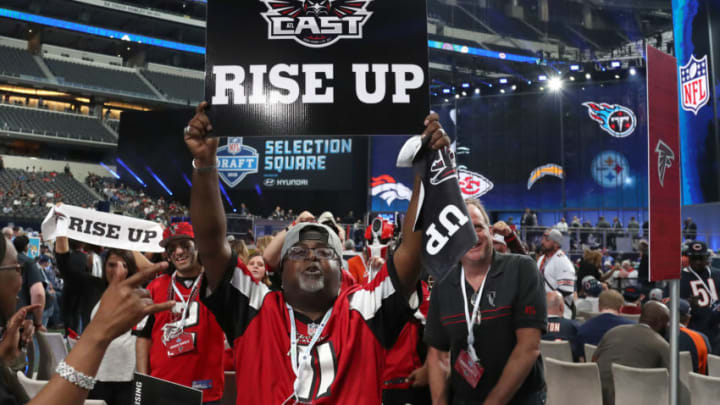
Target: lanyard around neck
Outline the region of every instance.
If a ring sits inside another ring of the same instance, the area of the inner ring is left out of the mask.
[[[468,301],[467,297],[465,276],[464,267],[461,267],[461,287],[463,298],[463,307],[464,307],[466,323],[468,331],[467,340],[467,350],[473,361],[479,361],[474,346],[473,320],[477,318],[478,326],[481,322],[481,313],[479,312],[481,299],[485,284],[487,280],[490,269],[489,269],[485,276],[477,293],[477,296],[473,305],[473,309],[472,316],[470,316],[467,303]]]
[[[184,324],[187,314],[188,308],[199,286],[199,282],[202,276],[202,272],[198,275],[195,281],[192,286],[190,294],[186,302],[183,295],[177,287],[176,284],[176,276],[177,272],[174,272],[171,278],[171,284],[174,291],[177,296],[180,300],[182,304],[182,316],[180,325],[184,328]]]
[[[286,303],[290,320],[290,335],[291,345],[290,350],[291,364],[296,377],[293,386],[294,393],[289,399],[293,397],[299,398],[298,393],[300,386],[303,373],[311,368],[311,352],[321,335],[330,318],[332,311],[332,307],[326,312],[308,346],[298,356],[298,340],[293,307]]]

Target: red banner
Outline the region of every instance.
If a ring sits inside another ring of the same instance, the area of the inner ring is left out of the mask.
[[[647,45],[648,147],[649,215],[649,267],[650,281],[679,279],[681,274],[681,194],[680,149],[678,115],[677,63],[675,58]]]

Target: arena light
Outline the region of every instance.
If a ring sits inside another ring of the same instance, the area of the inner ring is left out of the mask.
[[[614,69],[620,68],[622,64],[621,63],[620,61],[613,61],[610,63],[610,67]]]
[[[515,90],[517,90],[517,86],[516,85],[512,85],[511,89],[514,91]]]
[[[551,91],[556,91],[561,90],[563,86],[562,79],[558,77],[551,77],[548,82],[548,86]]]
[[[536,65],[540,62],[540,58],[503,52],[492,51],[490,50],[445,42],[429,40],[428,43],[428,48],[437,49],[483,57],[518,62],[527,63]]]
[[[538,81],[546,81],[548,79],[547,75],[539,75],[538,77]]]
[[[508,83],[508,79],[506,78],[500,78],[498,82],[501,84],[506,84]]]
[[[480,89],[478,88],[475,89],[475,94],[478,95],[480,94]]]
[[[635,76],[637,72],[635,68],[634,67],[629,69],[629,74]]]
[[[500,92],[501,94],[505,94],[505,89],[501,89]]]
[[[570,70],[571,71],[580,71],[580,65],[574,64],[572,66],[571,64],[569,68]]]
[[[191,45],[134,34],[93,26],[32,14],[3,8],[0,8],[0,17],[4,17],[12,19],[54,27],[66,30],[84,33],[97,36],[145,44],[198,54],[205,54],[205,47]]]
[[[147,187],[147,185],[133,170],[128,167],[122,159],[118,158],[114,159],[133,176],[143,187]]]
[[[442,90],[443,94],[450,94],[451,90],[449,88],[445,88]]]
[[[614,76],[615,79],[620,79],[620,75],[616,74]]]
[[[171,196],[173,196],[172,192],[158,176],[147,166],[145,168],[146,170],[165,191]]]
[[[460,87],[465,88],[470,88],[470,83],[462,83],[462,86]]]
[[[222,182],[218,182],[219,184],[222,195],[223,195],[230,206],[232,208],[234,208],[234,206],[231,200],[224,187]]]
[[[182,176],[184,180],[188,186],[188,187],[192,188],[192,183],[191,181],[185,173],[183,171]]]
[[[590,73],[586,73],[585,76],[586,79],[589,80],[593,77],[591,75]]]
[[[113,170],[102,162],[100,162],[100,165],[104,168],[112,175],[117,179],[120,179],[120,176]]]
[[[466,91],[462,91],[462,95],[463,97],[467,96],[467,92]]]

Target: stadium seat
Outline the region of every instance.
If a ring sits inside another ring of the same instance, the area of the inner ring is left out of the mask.
[[[584,346],[585,361],[588,362],[592,362],[592,359],[595,352],[597,348],[597,346],[591,344],[585,343]]]
[[[17,374],[18,381],[30,399],[36,396],[39,391],[47,384],[48,380],[38,380],[32,379],[24,375],[22,372],[18,371]]]
[[[550,358],[546,358],[545,364],[547,387],[547,403],[553,405],[573,405],[577,404],[578,398],[583,398],[583,405],[602,405],[602,395],[599,369],[596,363],[575,363],[562,361]]]
[[[0,73],[19,77],[22,76],[30,76],[45,79],[46,77],[33,57],[30,53],[23,49],[0,46]]]
[[[652,369],[629,367],[613,363],[612,368],[615,396],[615,405],[648,405],[667,404],[669,399],[669,393],[667,388],[669,384],[669,377],[668,370],[664,368],[652,368]]]
[[[572,362],[572,353],[569,341],[541,341],[540,349],[543,359],[551,358],[563,361]]]
[[[141,81],[135,72],[117,69],[113,69],[109,66],[106,68],[95,65],[91,65],[71,60],[61,60],[46,58],[45,62],[56,77],[61,83],[99,89],[105,89],[122,92],[135,95],[140,95],[147,97],[158,98],[147,85]]]
[[[68,353],[64,338],[61,333],[46,333],[38,331],[36,335],[38,340],[40,356],[38,373],[37,378],[41,380],[49,380],[52,375],[55,374],[55,369],[60,362],[66,357]]]
[[[702,375],[694,372],[689,372],[689,386],[692,405],[716,405],[720,400],[720,378]]]
[[[193,104],[197,103],[203,100],[204,96],[204,81],[200,79],[194,79],[187,77],[178,76],[170,74],[144,70],[140,73],[145,77],[158,89],[168,97],[174,99],[192,103]]]
[[[225,377],[225,382],[223,396],[221,400],[221,405],[235,405],[237,396],[236,377],[236,372],[232,371],[225,371],[224,375]]]
[[[714,377],[720,377],[720,356],[709,354],[708,357],[708,375]]]

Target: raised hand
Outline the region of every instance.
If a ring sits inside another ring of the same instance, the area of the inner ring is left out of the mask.
[[[3,339],[0,343],[0,357],[5,364],[13,364],[21,354],[19,348],[21,340],[25,346],[31,340],[34,333],[34,328],[31,321],[25,319],[28,313],[40,307],[40,303],[34,305],[26,306],[17,311],[6,324],[6,328]]]
[[[152,266],[146,270],[140,271],[128,279],[116,279],[108,288],[101,299],[99,308],[93,320],[89,325],[85,333],[92,334],[101,341],[109,342],[129,330],[140,322],[147,315],[170,309],[175,305],[174,301],[155,304],[152,299],[148,290],[141,288],[144,283],[154,278],[156,274],[166,269],[168,265],[166,261]]]
[[[207,102],[202,102],[197,106],[195,115],[190,121],[184,131],[184,138],[186,145],[193,156],[198,167],[211,166],[216,163],[216,153],[218,145],[218,139],[214,137],[209,139],[208,135],[213,129],[205,110],[209,107]]]
[[[432,150],[438,150],[450,146],[450,140],[445,131],[439,122],[439,115],[432,111],[425,119],[424,124],[426,128],[422,135],[423,137],[430,136],[431,138],[428,145]]]

